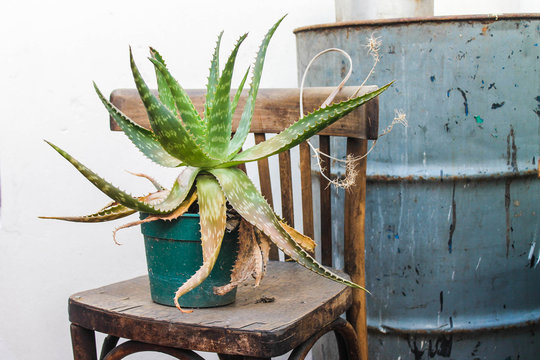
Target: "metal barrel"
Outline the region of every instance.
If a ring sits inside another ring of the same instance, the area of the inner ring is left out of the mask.
[[[365,45],[372,34],[381,40],[380,61],[367,84],[382,85],[396,79],[395,84],[380,97],[380,130],[393,121],[395,108],[407,114],[408,128],[396,127],[387,135],[380,138],[368,159],[368,184],[366,206],[366,283],[372,294],[367,299],[370,359],[537,359],[540,352],[540,222],[540,180],[538,174],[540,145],[540,14],[511,15],[419,18],[342,23],[305,27],[296,30],[299,77],[313,56],[325,48],[338,47],[350,53],[355,66],[349,85],[361,84],[373,63]],[[336,54],[319,59],[307,76],[307,86],[331,86],[339,83],[348,66],[345,59]]]

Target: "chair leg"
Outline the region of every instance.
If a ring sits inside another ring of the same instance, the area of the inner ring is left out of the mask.
[[[339,356],[340,360],[360,360],[360,350],[356,333],[351,324],[342,318],[338,318],[328,325],[321,329],[303,343],[296,347],[290,355],[289,360],[303,360],[317,341],[320,338],[325,334],[331,331],[335,332],[339,350]]]
[[[181,360],[205,360],[201,356],[190,350],[186,350],[156,345],[143,343],[135,341],[128,341],[117,346],[113,349],[109,351],[103,360],[119,360],[134,353],[149,351],[156,352],[160,352],[174,357]]]
[[[99,360],[103,360],[108,353],[115,348],[118,343],[119,339],[118,337],[111,335],[109,335],[104,339],[101,352],[99,359]]]
[[[71,335],[73,352],[74,360],[97,360],[97,356],[95,340],[95,335],[94,331],[79,326],[72,323],[70,327]]]

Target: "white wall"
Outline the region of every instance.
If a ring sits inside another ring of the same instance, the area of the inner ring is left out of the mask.
[[[40,215],[75,215],[88,213],[105,204],[107,199],[41,140],[47,139],[66,149],[84,163],[116,184],[137,194],[151,190],[148,184],[125,173],[123,169],[158,173],[160,179],[170,179],[172,174],[154,167],[137,152],[120,133],[111,133],[108,128],[108,116],[92,89],[91,81],[95,80],[105,94],[115,88],[133,87],[128,64],[128,43],[132,46],[146,79],[153,79],[152,69],[146,59],[148,44],[157,47],[166,58],[172,71],[186,88],[201,88],[205,85],[210,56],[219,30],[225,29],[222,57],[227,55],[235,39],[244,31],[251,32],[238,60],[239,69],[245,68],[252,60],[261,39],[268,27],[284,13],[290,13],[271,42],[261,87],[295,87],[297,79],[293,27],[334,21],[334,3],[330,0],[157,1],[105,1],[101,0],[78,2],[65,0],[47,1],[20,0],[4,2],[0,16],[0,77],[2,85],[0,107],[0,173],[1,195],[0,239],[0,359],[68,359],[71,355],[67,315],[67,298],[71,293],[139,275],[146,271],[142,243],[137,229],[120,233],[119,238],[125,245],[118,247],[112,243],[111,231],[116,224],[73,224],[36,219]],[[435,14],[474,12],[540,11],[536,1],[514,1],[511,9],[505,1],[478,1],[435,1]]]

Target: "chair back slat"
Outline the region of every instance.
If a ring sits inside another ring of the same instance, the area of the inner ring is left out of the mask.
[[[279,161],[280,186],[281,192],[281,199],[282,217],[286,223],[293,227],[294,227],[294,214],[293,191],[292,181],[291,166],[291,156],[290,151],[284,151],[278,155]]]
[[[323,265],[328,266],[332,266],[332,225],[331,192],[329,181],[324,177],[320,175],[320,217],[321,231],[320,229],[321,237],[321,260]],[[329,136],[320,135],[319,138],[319,150],[325,154],[330,154],[330,140]],[[322,156],[322,173],[328,178],[330,178],[330,167],[331,163],[328,158]]]
[[[269,165],[267,157],[266,159],[259,160],[257,164],[258,166],[259,180],[261,192],[269,204],[273,207],[273,198],[271,186]],[[255,133],[255,143],[258,144],[265,141],[265,134],[259,133]]]
[[[299,119],[299,94],[298,89],[259,89],[251,126],[251,133],[278,133]],[[371,129],[379,127],[374,116],[370,121],[366,121],[366,110],[367,106],[363,106],[327,128],[321,131],[322,135],[353,137],[363,139],[376,139],[376,133]],[[150,128],[146,111],[135,89],[117,89],[110,94],[111,102],[132,120],[145,128]],[[307,88],[304,93],[304,113],[309,112],[318,107],[335,88],[329,87]],[[186,90],[195,107],[201,114],[204,110],[205,90]],[[236,131],[248,93],[244,91],[240,98],[237,109],[233,117],[232,131]],[[355,92],[356,87],[344,87],[336,97],[334,102],[344,101]],[[376,87],[366,86],[361,92],[373,91]],[[111,119],[111,129],[120,130],[115,122]],[[234,97],[235,90],[230,92]]]
[[[311,174],[311,157],[310,148],[306,141],[299,145],[300,159],[301,190],[302,206],[303,233],[313,239],[314,237],[313,203],[312,183]]]
[[[273,198],[271,184],[271,180],[268,159],[267,158],[257,161],[258,168],[259,181],[261,192],[265,198],[272,208],[274,207],[273,202]],[[279,260],[279,251],[276,245],[272,242],[269,256],[270,260]],[[266,137],[264,133],[255,133],[254,136],[256,145],[264,141],[265,141]]]

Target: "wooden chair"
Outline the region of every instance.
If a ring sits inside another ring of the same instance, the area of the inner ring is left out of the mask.
[[[341,359],[367,359],[367,341],[365,293],[338,284],[315,274],[292,262],[271,261],[266,275],[259,287],[241,286],[238,290],[236,303],[225,307],[195,310],[192,314],[182,314],[177,309],[153,303],[150,298],[148,281],[146,276],[75,294],[69,298],[69,310],[74,358],[78,360],[97,360],[94,330],[107,334],[99,359],[114,360],[139,351],[158,351],[180,359],[203,359],[191,350],[219,353],[220,359],[266,359],[293,351],[289,359],[303,359],[316,341],[327,332],[335,331]],[[364,229],[366,160],[362,159],[357,166],[359,173],[354,187],[346,192],[344,228],[345,238],[345,270],[356,283],[364,285]],[[260,89],[251,130],[257,143],[263,141],[266,133],[277,133],[298,118],[298,89]],[[376,98],[320,133],[320,150],[330,154],[329,136],[347,136],[347,153],[356,156],[366,154],[368,139],[376,139],[378,129],[378,103]],[[308,145],[304,142],[300,147],[300,165],[304,234],[314,236],[311,157]],[[327,266],[332,266],[332,245],[330,187],[322,176],[320,183],[321,262]],[[281,188],[282,217],[290,224],[294,225],[291,166],[290,152],[279,154],[279,169]],[[149,126],[143,106],[134,90],[116,90],[111,95],[111,101],[132,119],[144,126]],[[331,88],[310,88],[304,94],[305,109],[310,110],[321,104],[330,92]],[[268,160],[258,162],[261,191],[272,205],[272,197]],[[199,112],[204,101],[204,91],[188,91]],[[352,94],[353,88],[344,88],[336,100],[343,99]],[[278,259],[278,252],[274,248],[271,258]],[[120,337],[130,340],[117,346]],[[339,316],[347,311],[347,322]],[[239,105],[240,110],[245,99],[245,93]],[[233,129],[240,120],[237,115]],[[118,130],[113,122],[112,129]]]

